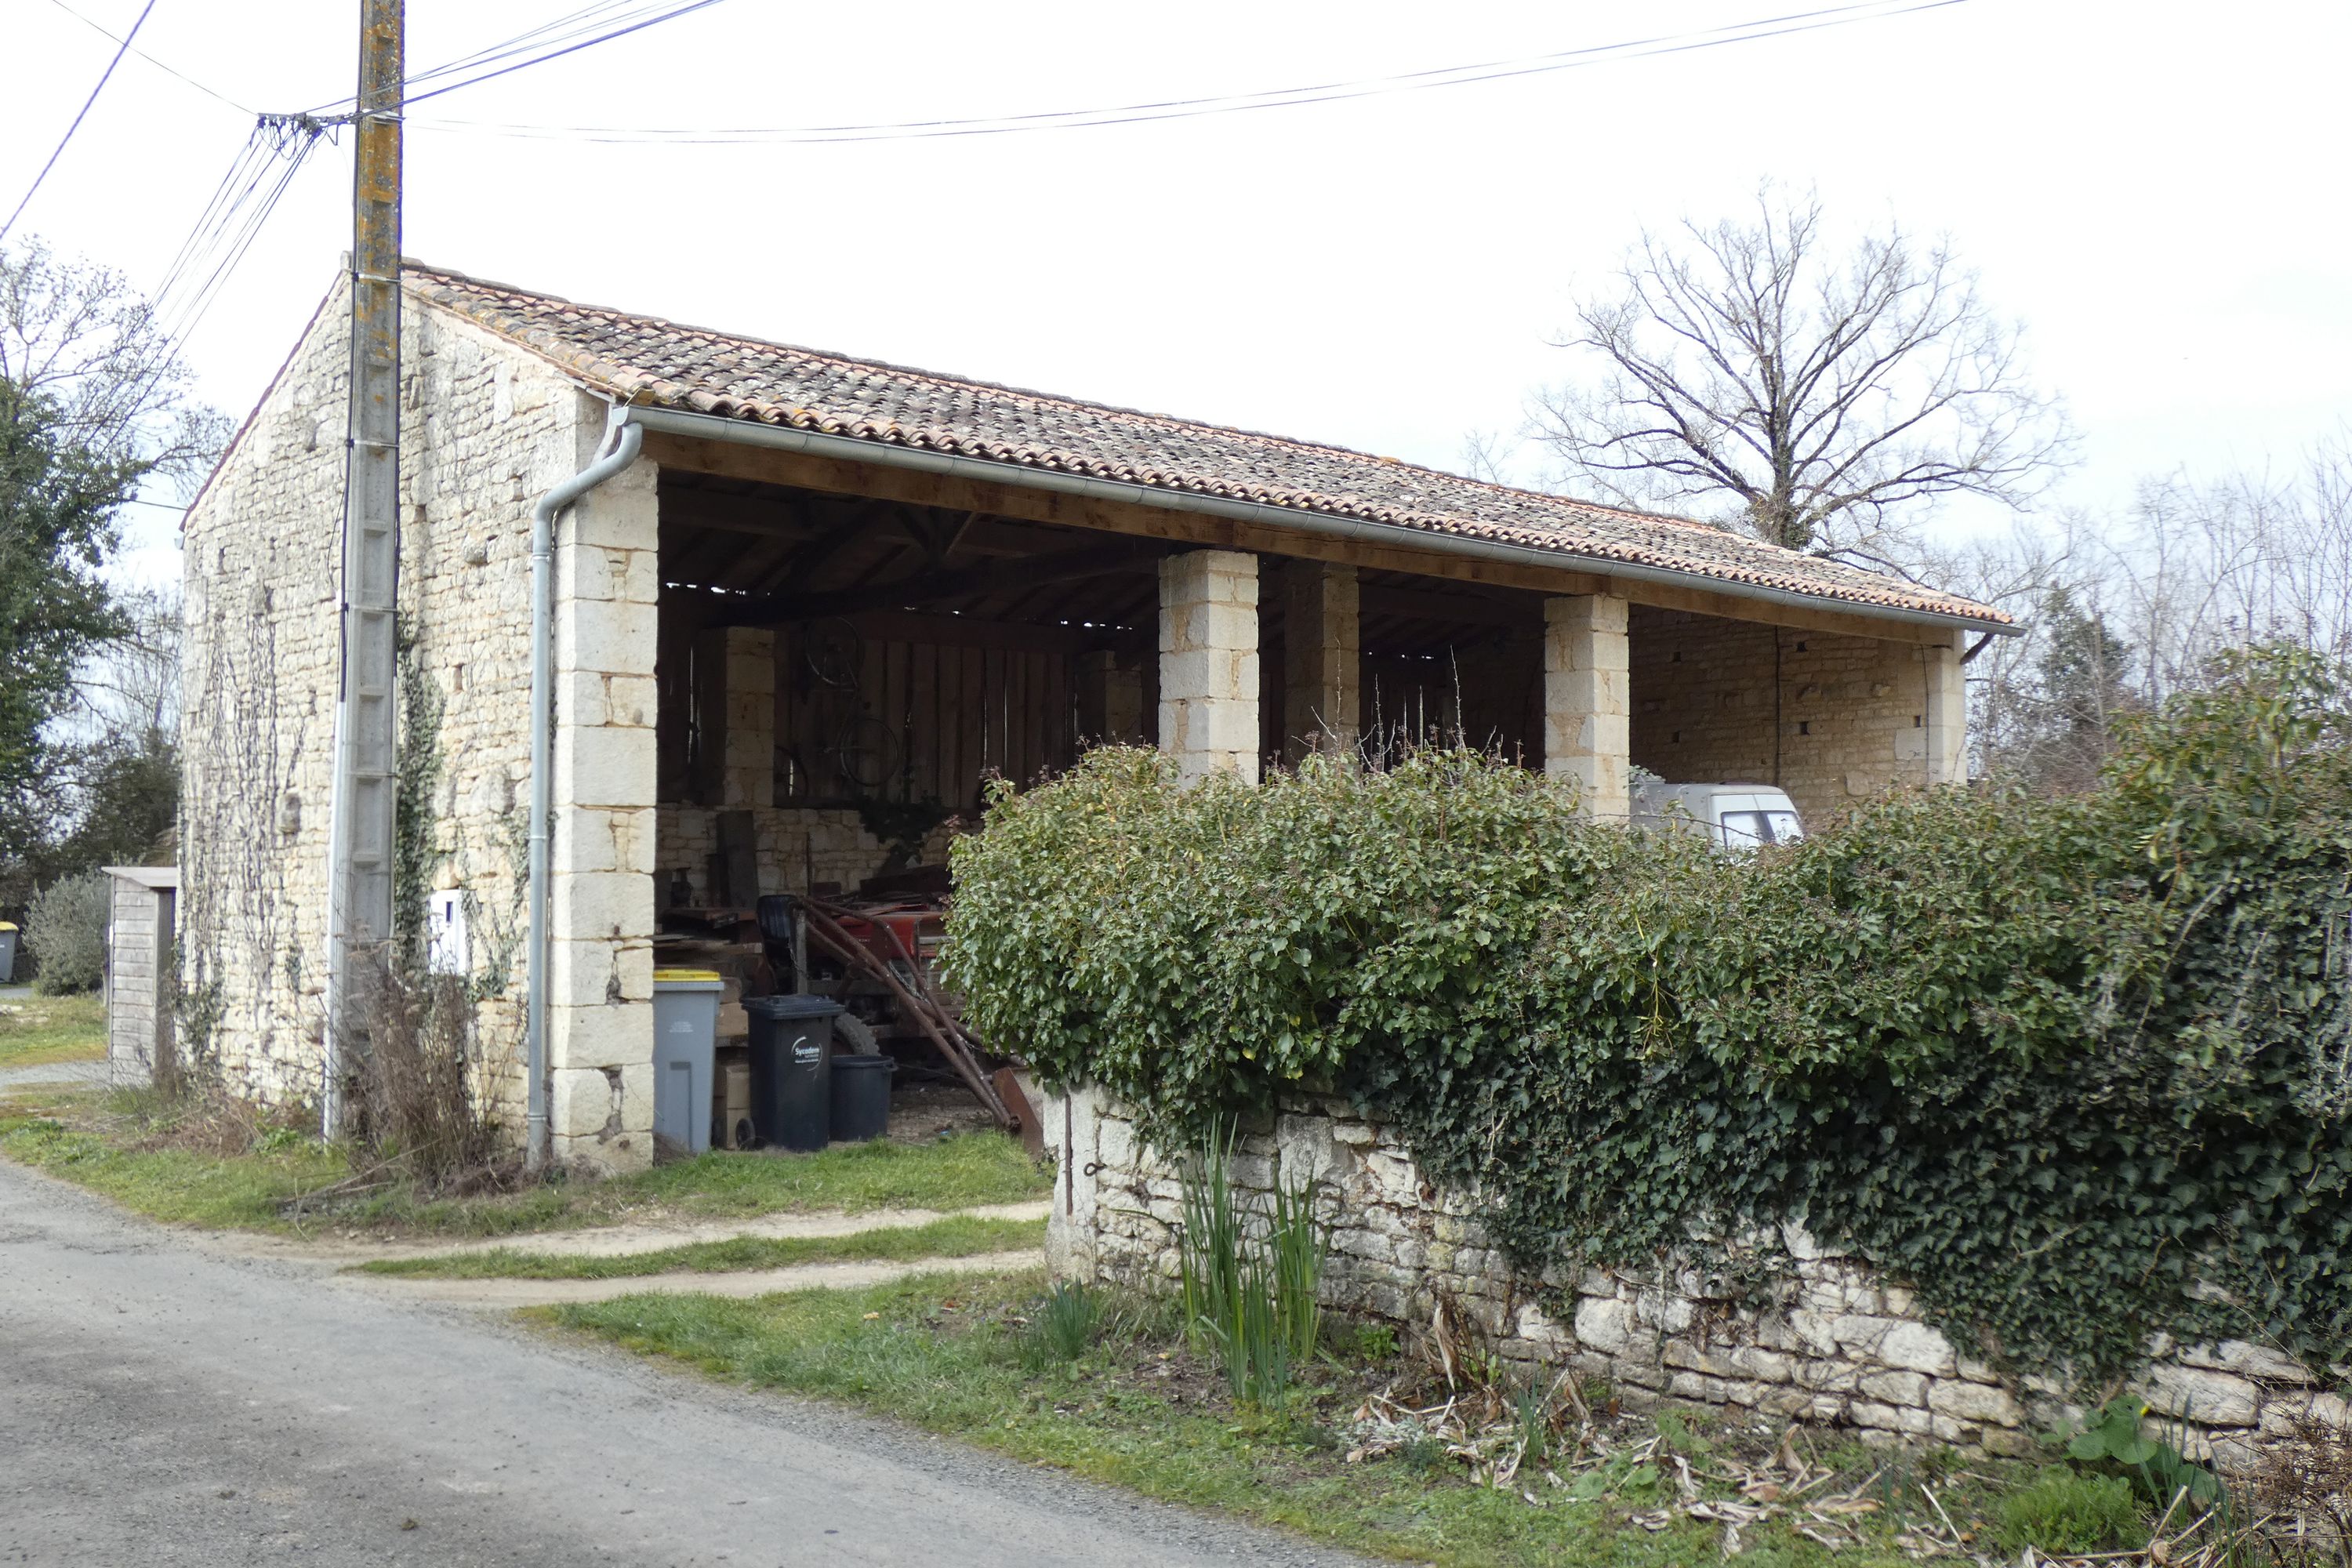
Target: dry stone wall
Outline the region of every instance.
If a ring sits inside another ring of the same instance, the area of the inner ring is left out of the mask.
[[[1300,1099],[1240,1139],[1231,1169],[1236,1185],[1260,1195],[1277,1179],[1318,1183],[1333,1240],[1322,1296],[1327,1306],[1414,1330],[1428,1323],[1444,1298],[1465,1310],[1504,1360],[1605,1377],[1630,1404],[1670,1398],[1855,1429],[1874,1441],[1933,1440],[2003,1454],[2028,1453],[2034,1435],[2079,1412],[2048,1382],[2011,1379],[1920,1319],[1912,1293],[1790,1225],[1769,1245],[1727,1247],[1713,1269],[1670,1258],[1649,1267],[1534,1279],[1521,1275],[1481,1231],[1475,1200],[1429,1184],[1401,1141],[1339,1100]],[[1175,1279],[1181,1188],[1171,1168],[1139,1142],[1130,1119],[1095,1090],[1077,1089],[1046,1110],[1045,1127],[1061,1144],[1047,1253],[1057,1276],[1165,1289]],[[2333,1368],[2322,1375],[2253,1344],[2233,1342],[2201,1347],[2164,1346],[2141,1388],[2154,1407],[2187,1424],[2191,1453],[2228,1469],[2246,1467],[2263,1446],[2296,1440],[2305,1419],[2352,1438],[2340,1387],[2352,1373]]]

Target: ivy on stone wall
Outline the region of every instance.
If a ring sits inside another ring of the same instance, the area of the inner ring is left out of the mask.
[[[1727,858],[1688,836],[1632,833],[1583,821],[1566,785],[1470,752],[1423,752],[1382,773],[1318,759],[1255,788],[1218,779],[1184,790],[1151,752],[1097,751],[1068,776],[1026,793],[998,785],[984,832],[959,842],[949,963],[981,1033],[1023,1053],[1051,1079],[1102,1085],[1171,1148],[1222,1113],[1264,1111],[1286,1089],[1335,1088],[1403,1132],[1432,1177],[1484,1194],[1496,1238],[1529,1275],[1654,1264],[1660,1255],[1794,1220],[1911,1285],[1939,1326],[2013,1367],[2086,1379],[2128,1369],[2156,1336],[2256,1338],[2326,1363],[2352,1352],[2352,720],[2336,676],[2302,656],[2262,651],[2231,664],[2213,687],[2130,724],[2098,790],[2057,801],[1995,788],[1895,795],[1865,804],[1794,847]]]
[[[439,736],[446,700],[418,655],[416,632],[412,616],[402,613],[395,621],[395,661],[398,692],[393,870],[393,952],[398,967],[412,976],[425,972],[426,900],[441,855],[436,838],[438,812],[436,795],[446,765]]]

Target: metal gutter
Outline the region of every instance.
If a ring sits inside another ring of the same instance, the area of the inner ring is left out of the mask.
[[[593,464],[548,490],[533,508],[530,541],[531,597],[530,708],[531,778],[529,826],[527,995],[527,1166],[535,1171],[544,1166],[549,1151],[547,1005],[550,834],[552,810],[552,744],[554,712],[552,669],[552,561],[555,519],[565,509],[634,463],[642,449],[643,427],[626,421],[617,406],[610,416],[601,455]]]
[[[1727,580],[1589,554],[1431,531],[1317,511],[1051,470],[683,410],[636,405],[619,412],[625,423],[658,433],[846,459],[977,480],[1244,521],[1340,539],[1558,570],[1585,569],[1612,577],[1706,591],[1780,605],[1908,623],[2016,637],[2023,629],[2010,624],[1939,612],[1880,605]]]

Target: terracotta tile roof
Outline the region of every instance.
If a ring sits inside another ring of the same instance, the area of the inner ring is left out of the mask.
[[[1982,605],[1691,521],[1504,487],[1350,450],[1094,404],[719,332],[523,290],[412,263],[405,271],[409,290],[542,356],[594,388],[634,402],[1181,491],[1220,496],[1383,523],[1412,531],[1497,540],[1588,561],[1601,572],[1612,562],[1666,570],[1738,595],[1744,587],[1790,592],[1826,601],[2001,624],[2008,617]]]

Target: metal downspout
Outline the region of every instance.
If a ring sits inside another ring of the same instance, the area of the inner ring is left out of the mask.
[[[530,723],[531,732],[528,885],[527,1021],[527,1168],[543,1169],[550,1151],[547,1066],[548,917],[554,710],[552,671],[552,563],[555,521],[562,510],[633,464],[642,449],[643,428],[628,421],[625,406],[614,407],[599,457],[590,466],[544,493],[533,509],[530,542],[531,615]]]

